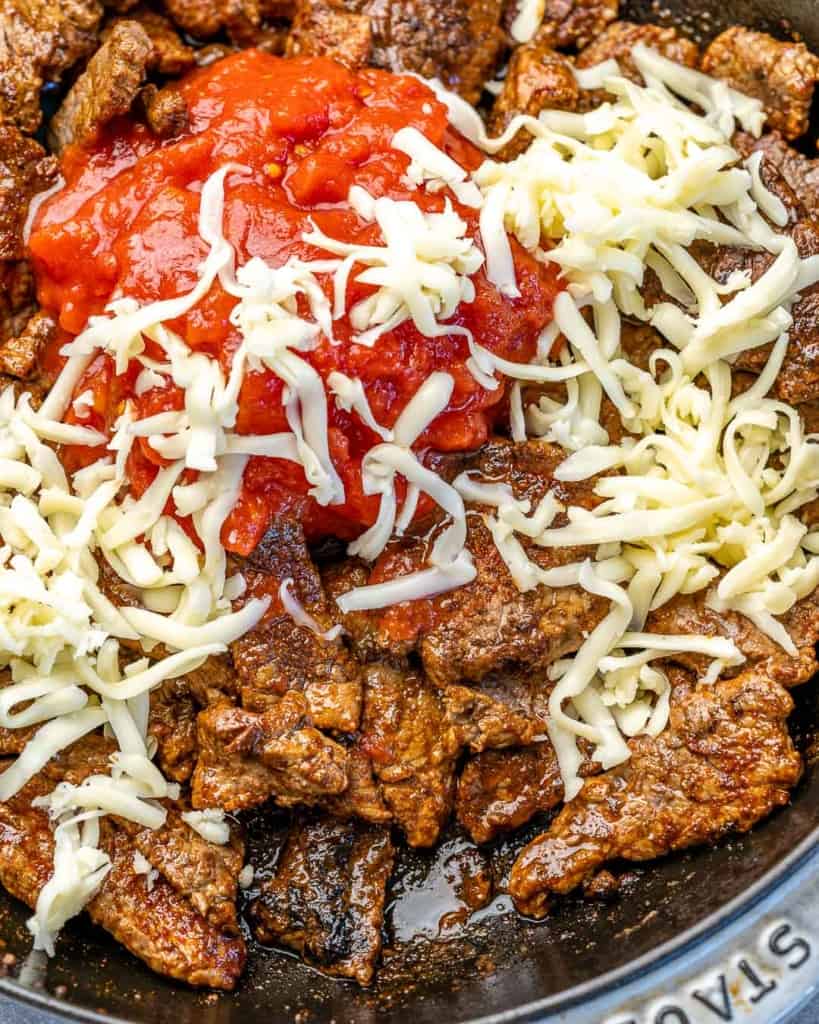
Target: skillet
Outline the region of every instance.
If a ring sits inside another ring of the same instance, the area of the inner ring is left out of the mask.
[[[464,842],[454,834],[431,854],[404,853],[393,886],[393,903],[388,914],[394,940],[374,989],[367,992],[320,975],[291,956],[249,944],[249,969],[237,992],[226,996],[197,992],[156,976],[98,929],[81,919],[65,929],[55,960],[28,953],[31,942],[24,923],[30,911],[0,892],[0,952],[7,953],[8,975],[0,978],[0,992],[11,999],[42,1005],[69,1019],[89,1021],[115,1018],[135,1024],[275,1024],[320,1020],[359,1024],[377,1019],[385,1024],[451,1024],[495,1018],[505,1023],[534,1021],[622,983],[624,979],[725,928],[731,918],[766,893],[772,893],[819,844],[819,763],[819,710],[819,679],[794,692],[797,703],[792,729],[809,765],[789,807],[769,818],[748,835],[716,846],[672,857],[633,870],[634,879],[613,904],[590,903],[580,898],[566,898],[542,924],[521,920],[499,899],[446,941],[431,941],[432,927],[453,896],[452,870]],[[630,0],[621,6],[621,16],[629,20],[673,23],[701,42],[735,23],[783,37],[797,35],[819,53],[819,7],[814,0],[666,0],[661,9],[655,0]],[[269,820],[247,820],[250,858],[261,881],[274,865],[285,824]],[[543,827],[537,821],[514,840],[516,848]]]

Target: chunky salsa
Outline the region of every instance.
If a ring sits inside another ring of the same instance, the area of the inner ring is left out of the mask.
[[[140,122],[127,117],[109,124],[91,146],[69,148],[61,160],[65,186],[40,207],[30,239],[40,303],[59,320],[61,334],[48,357],[53,371],[59,366],[59,349],[114,297],[129,296],[144,304],[192,290],[207,249],[197,230],[200,190],[208,176],[230,161],[247,169],[227,177],[223,229],[241,264],[256,255],[276,267],[293,255],[311,261],[327,255],[301,240],[311,221],[330,236],[346,241],[379,244],[379,228],[362,220],[346,201],[351,185],[362,185],[371,195],[412,200],[429,212],[444,209],[444,196],[420,190],[407,180],[408,157],[390,145],[396,131],[411,125],[469,170],[481,163],[481,153],[448,126],[445,108],[419,79],[368,69],[353,73],[324,58],[283,59],[250,50],[193,73],[178,85],[190,111],[188,129],[172,140],[159,140]],[[336,323],[336,345],[325,338],[304,356],[324,379],[335,369],[361,381],[376,420],[389,428],[420,385],[435,370],[446,370],[456,381],[451,402],[415,445],[417,452],[472,450],[485,441],[506,391],[481,388],[465,366],[469,353],[464,336],[425,337],[409,320],[385,335],[371,349],[353,342],[354,330],[345,317]],[[329,451],[346,488],[345,504],[320,507],[311,496],[300,464],[255,456],[246,467],[241,497],[223,530],[224,546],[241,554],[252,550],[274,516],[285,513],[300,518],[309,536],[353,537],[376,519],[379,499],[362,493],[361,458],[381,439],[354,414],[338,408],[328,389]],[[557,275],[513,243],[520,298],[503,297],[480,270],[474,275],[475,301],[460,306],[452,322],[468,327],[482,346],[507,359],[526,363],[535,356],[537,337],[550,319]],[[137,419],[182,406],[183,394],[172,382],[135,394],[138,365],[118,377],[108,354],[96,356],[76,389],[85,398],[70,408],[66,419],[109,432],[128,398],[134,403]],[[170,325],[191,347],[219,360],[226,374],[240,338],[228,318],[235,301],[217,282],[198,306]],[[237,433],[264,434],[287,430],[280,378],[267,370],[247,373],[241,392]],[[143,438],[130,451],[128,469],[132,492],[143,493],[164,460]],[[100,457],[100,449],[71,448],[63,454],[70,470]],[[476,211],[449,198],[480,246]],[[371,289],[350,277],[347,310]],[[322,285],[331,296],[333,280],[326,274]]]

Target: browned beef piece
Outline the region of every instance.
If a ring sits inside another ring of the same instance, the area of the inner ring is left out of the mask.
[[[419,648],[427,676],[439,687],[464,681],[478,682],[491,673],[542,672],[552,661],[578,649],[586,631],[591,630],[606,612],[607,603],[575,586],[553,590],[541,586],[524,594],[518,590],[480,516],[468,516],[468,545],[477,567],[477,578],[471,584],[430,600],[398,605],[388,609],[345,616],[344,623],[361,658],[395,657]],[[508,482],[517,498],[530,500],[534,508],[551,487],[561,502],[591,508],[598,502],[589,483],[565,485],[553,479],[554,468],[566,457],[559,447],[540,442],[516,444],[498,440],[488,444],[463,464],[480,478]],[[426,557],[426,539],[409,538],[388,548],[371,573],[372,582],[393,578],[422,567]],[[367,581],[367,574],[361,563],[352,560],[326,576],[326,586],[333,597]],[[586,549],[547,549],[524,543],[528,556],[544,568],[580,560],[588,553]]]
[[[47,795],[54,787],[54,783],[41,776],[36,776],[10,800],[0,803],[0,883],[11,894],[33,908],[41,889],[51,876],[53,869],[53,835],[47,813],[39,808],[32,807],[32,802],[35,798]],[[0,768],[6,768],[5,764],[0,763]]]
[[[786,691],[765,673],[755,668],[707,686],[678,669],[669,670],[673,688],[670,726],[657,738],[643,736],[630,740],[631,760],[622,766],[586,781],[582,792],[560,812],[547,832],[533,840],[520,854],[511,872],[509,889],[519,911],[538,918],[547,913],[550,895],[571,891],[616,857],[639,862],[693,845],[713,841],[733,831],[745,831],[789,799],[789,792],[801,776],[802,762],[791,741],[786,722],[794,704]]]
[[[165,776],[178,782],[187,781],[192,774],[197,754],[197,718],[198,710],[186,678],[184,677],[165,682],[151,693],[148,732],[157,742],[157,760],[160,768]]]
[[[308,553],[301,527],[293,521],[283,520],[273,527],[247,562],[244,573],[247,584],[247,595],[270,596],[273,602],[264,621],[232,645],[233,659],[242,685],[242,702],[248,709],[261,711],[274,706],[288,690],[304,692],[314,724],[320,728],[351,732],[358,728],[361,713],[362,683],[360,668],[339,641],[326,639],[307,628],[296,624],[280,603],[279,587],[286,578],[292,579],[291,593],[325,631],[333,625],[319,575]]]
[[[157,879],[152,889],[147,889],[146,876],[134,870],[134,847],[130,837],[117,829],[109,830],[105,846],[112,861],[112,868],[97,895],[87,907],[91,918],[157,972],[195,986],[231,990],[243,972],[246,956],[245,943],[241,937],[225,934],[203,918],[183,895],[179,893],[162,877]]]
[[[339,0],[338,6],[370,18],[373,37],[372,64],[397,72],[415,72],[425,77],[436,78],[474,104],[479,99],[484,82],[492,77],[504,45],[504,34],[500,26],[502,0],[394,0],[386,4],[378,0]]]
[[[286,56],[328,56],[353,70],[367,65],[372,49],[372,31],[369,15],[349,11],[327,0],[301,0],[286,45]]]
[[[541,31],[549,40],[548,45],[561,48],[583,47],[596,38],[618,14],[619,0],[545,0]],[[520,0],[507,0],[504,15],[504,25],[509,28],[517,15],[521,5]]]
[[[63,73],[94,50],[97,40],[97,32],[103,9],[98,0],[1,0],[0,5],[0,120],[14,124],[26,132],[34,132],[41,124],[40,89],[45,81],[58,81]]]
[[[41,774],[53,783],[68,782],[74,785],[80,784],[89,776],[95,774],[109,774],[111,766],[110,757],[117,749],[117,743],[99,733],[91,733],[58,753],[46,765]]]
[[[773,131],[765,134],[758,139],[740,132],[734,139],[734,143],[744,157],[760,149],[764,154],[763,177],[768,188],[776,192],[789,209],[794,210],[802,206],[810,218],[817,218],[819,214],[819,161],[807,157],[789,145],[779,132]],[[783,192],[780,182],[784,183],[791,193]]]
[[[321,797],[342,793],[348,786],[345,750],[314,728],[308,714],[307,703],[301,695],[292,691],[268,711],[258,714],[225,704],[212,707],[201,713],[198,719],[199,757],[192,780],[192,803],[195,808],[217,807],[230,811],[256,806],[273,797],[282,807],[300,803],[316,803]]]
[[[393,849],[388,830],[355,822],[320,820],[311,822],[297,821],[292,829],[274,876],[264,884],[261,896],[251,905],[250,912],[254,933],[261,942],[279,942],[294,949],[328,974],[355,980],[365,986],[372,980],[381,949],[381,932],[387,883],[393,866]]]
[[[171,808],[164,826],[155,830],[142,828],[134,823],[118,820],[119,825],[130,835],[134,846],[164,878],[176,892],[187,899],[198,913],[213,926],[229,935],[239,935],[236,911],[237,879],[244,864],[244,845],[236,835],[232,835],[230,843],[222,846],[209,843],[182,820],[178,811]]]
[[[491,135],[500,135],[515,116],[522,113],[536,116],[543,109],[575,110],[578,106],[580,91],[569,59],[552,48],[552,36],[548,26],[543,26],[531,41],[514,49],[502,87],[493,105],[488,126]],[[531,141],[530,133],[522,131],[500,153],[500,159],[511,159],[526,149]]]
[[[587,68],[612,58],[616,59],[623,75],[642,85],[642,79],[631,56],[633,47],[640,42],[656,50],[669,59],[693,68],[698,64],[700,54],[697,45],[678,32],[675,28],[619,21],[612,24],[586,47],[577,57],[576,64],[578,68]],[[604,90],[582,90],[580,100],[580,107],[584,110],[592,109],[611,98]]]
[[[106,41],[90,60],[86,69],[72,87],[49,126],[49,138],[53,148],[58,152],[71,144],[79,144],[93,140],[100,128],[115,117],[127,113],[145,81],[146,73],[154,52],[153,43],[143,27],[137,21],[121,20],[113,27]]]
[[[13,125],[0,123],[0,260],[22,260],[25,248],[22,234],[31,198],[51,185],[56,179],[56,163],[53,157],[49,157],[36,141],[26,137]]]
[[[54,336],[57,328],[56,322],[47,314],[41,312],[35,314],[26,324],[21,333],[0,343],[0,373],[23,379],[33,376],[37,368],[37,362],[40,351]]]
[[[181,92],[172,86],[167,86],[161,89],[151,83],[141,89],[140,98],[146,122],[153,133],[160,138],[171,138],[182,133],[188,125],[188,109]]]
[[[210,923],[193,907],[195,898],[204,909],[219,907],[214,895],[223,883],[217,874],[206,880],[202,873],[207,861],[196,864],[172,840],[162,849],[158,849],[158,832],[146,837],[145,850],[162,859],[179,891],[161,874],[149,892],[145,875],[135,871],[133,863],[135,848],[132,838],[107,819],[103,824],[102,846],[112,858],[113,866],[97,895],[87,907],[92,918],[157,972],[194,985],[228,989],[233,988],[244,968],[245,948],[243,940]],[[53,868],[53,835],[46,811],[31,806],[33,798],[48,794],[59,780],[77,782],[99,768],[99,755],[113,748],[109,742],[94,736],[84,739],[50,763],[48,771],[32,779],[14,798],[0,805],[0,881],[9,892],[33,908],[42,887],[51,876]],[[198,876],[201,886],[197,889],[182,880]],[[222,909],[222,916],[228,919],[230,914]],[[196,843],[189,843],[189,849],[196,849]]]
[[[239,681],[231,660],[228,655],[212,656],[199,668],[188,673],[184,677],[192,695],[202,708],[218,702],[236,702],[239,694]]]
[[[334,816],[344,819],[355,818],[374,824],[384,824],[392,820],[392,815],[385,803],[380,786],[374,772],[371,758],[361,745],[361,736],[356,736],[351,746],[346,747],[349,784],[341,794],[324,798],[321,802],[321,806]]]
[[[782,619],[791,633],[799,652],[798,657],[790,657],[772,640],[758,629],[744,616],[734,612],[717,613],[706,606],[704,593],[691,595],[679,595],[649,615],[646,625],[647,630],[658,633],[709,636],[724,636],[732,639],[751,664],[764,663],[766,671],[781,685],[788,687],[804,682],[812,676],[816,669],[815,644],[819,636],[819,619],[813,599],[804,600]],[[709,659],[697,654],[683,653],[672,656],[674,660],[695,672],[703,672],[708,668]]]
[[[770,128],[779,130],[788,139],[796,139],[808,131],[810,110],[815,85],[819,77],[819,59],[801,43],[779,41],[768,35],[735,25],[724,32],[710,43],[702,57],[702,71],[725,81],[738,90],[762,101]]]
[[[153,48],[148,65],[149,69],[162,75],[177,76],[196,66],[195,50],[184,42],[170,20],[162,14],[147,7],[140,6],[128,11],[128,21],[138,21],[152,41]],[[109,22],[102,34],[103,42],[107,39],[115,25],[124,19],[117,18]]]
[[[550,742],[545,741],[525,748],[505,751],[487,751],[467,761],[459,780],[456,801],[456,817],[476,843],[488,842],[501,833],[522,826],[536,814],[556,807],[563,798],[563,784],[556,756]]]
[[[208,39],[224,31],[231,33],[258,26],[262,15],[259,0],[163,0],[164,7],[174,22],[189,35],[199,39]]]
[[[793,239],[801,256],[805,258],[819,254],[819,220],[815,217],[819,203],[819,190],[811,175],[811,162],[790,151],[780,136],[767,136],[757,144],[747,136],[738,133],[735,142],[741,154],[746,155],[758,147],[763,151],[762,177],[767,187],[783,201],[790,215],[790,222],[784,229]],[[803,291],[791,310],[794,322],[789,332],[790,343],[781,369],[773,388],[776,397],[795,405],[815,399],[819,394],[819,284]],[[694,250],[698,260],[711,276],[724,283],[734,271],[747,271],[755,281],[770,267],[774,259],[773,254],[743,249],[711,246],[697,243]],[[736,368],[759,373],[766,363],[772,347],[768,345],[740,353],[735,362]]]
[[[475,752],[491,749],[530,744],[543,731],[544,725],[533,706],[532,687],[522,680],[509,676],[482,680],[480,690],[470,686],[446,685],[441,692],[447,720],[453,727],[459,743]]]
[[[434,844],[451,812],[454,793],[455,763],[459,748],[458,738],[447,722],[444,708],[437,692],[420,675],[396,670],[385,665],[373,665],[367,671],[362,745],[371,758],[375,774],[380,783],[384,799],[411,846],[426,847]]]
[[[699,59],[699,50],[695,43],[682,35],[674,28],[648,24],[639,24],[622,21],[617,21],[607,27],[603,32],[591,39],[577,57],[577,67],[587,68],[612,58],[617,60],[624,75],[638,82],[642,79],[631,57],[634,46],[640,43],[658,51],[667,58],[690,67],[695,66]]]
[[[25,260],[13,261],[0,261],[0,340],[5,341],[22,333],[36,310],[35,304],[33,275],[29,265]]]

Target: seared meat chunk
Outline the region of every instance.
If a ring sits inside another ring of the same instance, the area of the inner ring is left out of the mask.
[[[0,881],[5,889],[33,909],[41,889],[53,874],[53,834],[47,812],[31,805],[35,798],[44,796],[53,790],[55,784],[41,775],[34,778],[12,798],[0,803]],[[8,766],[0,763],[0,770]]]
[[[675,28],[619,21],[612,24],[577,56],[576,64],[577,68],[587,68],[613,58],[617,61],[623,75],[639,84],[644,83],[632,57],[632,51],[635,45],[642,43],[659,52],[668,59],[690,67],[696,67],[700,54],[697,45],[678,32]],[[581,90],[579,104],[581,110],[590,110],[613,98],[604,90]]]
[[[205,909],[220,906],[214,895],[225,884],[219,875],[204,878],[208,856],[195,841],[199,838],[186,827],[194,842],[186,838],[187,852],[179,841],[153,853],[164,862],[152,889],[148,889],[145,876],[134,869],[135,841],[108,818],[103,822],[101,846],[112,859],[112,868],[87,909],[92,918],[155,971],[192,985],[233,989],[245,965],[245,944],[237,934],[228,934],[196,910],[193,898]],[[7,890],[33,908],[40,891],[53,872],[53,834],[46,810],[31,805],[34,798],[48,794],[60,780],[77,783],[96,770],[107,770],[107,757],[114,747],[100,736],[89,736],[49,763],[48,770],[35,777],[14,797],[0,805],[0,881]],[[145,851],[157,843],[159,834],[145,830]],[[198,890],[182,878],[199,878]],[[222,906],[221,915],[228,921],[231,913]],[[175,880],[175,886],[164,875],[165,868]],[[234,863],[233,883],[240,867]],[[105,753],[105,768],[99,763]],[[220,851],[212,856],[228,856]],[[196,864],[197,856],[205,859]]]
[[[170,809],[165,824],[157,830],[144,828],[118,818],[119,825],[130,835],[135,847],[167,881],[177,893],[185,897],[204,919],[224,932],[233,935],[239,934],[235,903],[238,885],[237,878],[244,864],[244,847],[242,842],[232,834],[230,843],[223,846],[208,842],[181,819],[180,811]]]
[[[112,867],[97,895],[87,907],[91,918],[157,972],[191,985],[231,990],[244,970],[246,955],[245,943],[241,937],[225,934],[206,921],[183,895],[178,892],[161,876],[150,890],[146,885],[146,877],[134,869],[134,847],[130,838],[123,832],[112,829],[103,845],[111,857]]]
[[[544,724],[533,709],[533,687],[523,680],[508,676],[482,679],[480,688],[458,685],[448,685],[442,689],[441,694],[448,721],[453,727],[459,743],[475,752],[490,749],[529,744],[544,728]]]
[[[97,31],[102,14],[102,5],[96,0],[1,0],[0,5],[0,120],[17,126],[25,132],[35,132],[41,122],[40,91],[44,82],[58,81],[62,74],[95,49],[97,38]]]
[[[326,797],[321,800],[321,806],[334,816],[345,819],[358,818],[373,824],[383,824],[391,821],[392,815],[385,803],[380,786],[376,778],[370,756],[361,746],[361,736],[356,736],[351,745],[345,747],[347,754],[347,767],[349,782],[347,788],[339,795]]]
[[[25,252],[23,229],[32,197],[52,185],[57,177],[56,163],[35,140],[25,137],[14,125],[0,123],[0,260],[21,260]]]
[[[556,756],[550,742],[546,741],[521,749],[484,752],[468,761],[459,779],[456,800],[456,817],[476,843],[488,842],[502,832],[522,826],[538,813],[552,810],[563,798],[563,784]]]
[[[128,11],[128,21],[136,21],[142,26],[153,44],[153,49],[148,64],[149,70],[156,71],[160,74],[174,76],[182,74],[196,65],[195,50],[185,43],[170,20],[162,14],[147,7],[140,6]],[[107,39],[113,29],[122,19],[117,18],[109,22],[102,34],[103,42]]]
[[[54,337],[57,327],[56,322],[47,314],[41,312],[35,314],[26,324],[21,333],[0,343],[0,373],[20,379],[25,379],[35,374],[39,354],[44,346]]]
[[[161,138],[170,138],[183,132],[188,124],[188,111],[184,98],[179,90],[170,85],[160,89],[149,83],[141,90],[140,97],[146,122],[153,133]]]
[[[297,803],[316,803],[320,797],[342,793],[348,785],[345,750],[311,725],[306,702],[301,695],[291,691],[276,705],[261,715],[224,704],[213,706],[200,714],[198,720],[199,757],[192,780],[192,803],[197,809],[217,807],[230,811],[256,806],[273,796],[281,806],[291,806]]]
[[[286,45],[286,56],[325,56],[333,59],[353,70],[365,66],[370,56],[372,45],[372,30],[368,14],[351,12],[327,0],[301,0]]]
[[[350,733],[358,728],[361,713],[362,685],[360,668],[338,640],[330,640],[295,622],[282,605],[279,596],[280,586],[289,578],[291,595],[325,631],[334,625],[324,595],[320,577],[308,554],[301,527],[293,521],[283,520],[272,528],[248,560],[244,575],[247,582],[247,596],[270,596],[273,600],[270,610],[260,624],[232,645],[233,658],[241,682],[242,702],[246,708],[261,711],[274,706],[290,690],[304,692],[315,726]]]
[[[376,0],[338,0],[337,8],[368,16],[371,26],[373,47],[371,61],[375,66],[398,72],[415,72],[425,77],[436,78],[474,104],[479,99],[484,82],[492,77],[504,44],[504,35],[500,25],[502,0],[394,0],[386,4]]]
[[[184,677],[165,682],[151,693],[148,733],[157,743],[157,762],[165,777],[178,782],[188,781],[192,773],[197,753],[197,725],[196,721],[198,710],[186,678]]]
[[[674,28],[648,24],[639,24],[623,21],[617,21],[610,25],[601,33],[595,36],[579,54],[576,63],[579,68],[587,68],[613,58],[618,61],[623,75],[639,83],[643,82],[631,56],[634,47],[639,43],[658,51],[668,59],[690,67],[695,67],[699,59],[699,50],[695,43],[682,35]]]
[[[522,594],[508,571],[485,524],[479,516],[468,516],[468,546],[476,564],[477,578],[471,584],[430,600],[345,617],[344,622],[360,655],[366,659],[383,656],[391,659],[419,648],[427,676],[439,687],[466,681],[478,682],[491,673],[542,671],[553,661],[580,648],[585,631],[591,630],[605,613],[607,603],[575,586],[553,590],[542,586]],[[534,509],[551,488],[561,502],[591,508],[598,502],[589,483],[565,485],[553,480],[554,469],[566,456],[559,447],[540,442],[517,444],[494,440],[463,464],[480,479],[509,483],[517,499],[529,499]],[[409,538],[387,549],[373,571],[372,582],[393,578],[422,567],[426,556],[426,539]],[[549,550],[524,542],[528,556],[544,568],[581,560],[588,551],[574,548]],[[361,563],[353,562],[326,577],[327,586],[334,597],[368,580]]]
[[[372,759],[374,772],[380,783],[384,799],[411,846],[426,847],[434,844],[452,809],[455,779],[455,761],[459,748],[458,737],[447,723],[444,709],[438,693],[418,674],[397,671],[383,664],[368,668],[366,675],[366,696],[363,727],[363,746]]]
[[[548,39],[548,45],[561,48],[582,47],[597,37],[618,14],[619,0],[545,0],[543,17],[540,30],[545,42]],[[520,10],[522,0],[507,0],[504,16],[504,23],[509,30]]]
[[[669,727],[657,738],[642,736],[630,740],[631,760],[622,766],[587,780],[580,794],[560,812],[547,832],[533,840],[520,854],[511,872],[509,890],[519,911],[538,918],[547,913],[550,894],[571,892],[613,858],[642,861],[693,845],[713,841],[732,831],[746,831],[777,807],[785,805],[802,772],[801,760],[791,741],[786,722],[794,704],[786,691],[765,672],[754,667],[735,677],[704,686],[680,670],[670,669],[673,689]]]
[[[819,58],[812,54],[803,43],[777,41],[769,35],[734,25],[711,42],[702,57],[702,70],[714,77],[724,80],[736,89],[762,101],[769,127],[781,131],[786,139],[798,138],[807,132],[814,88],[819,76]]]
[[[551,48],[552,39],[548,29],[545,25],[531,41],[515,49],[510,60],[502,89],[493,106],[489,121],[489,134],[500,135],[516,115],[525,114],[536,116],[543,109],[577,110],[580,91],[569,59]],[[521,131],[500,153],[500,159],[510,159],[524,151],[532,141],[529,132]]]
[[[274,876],[264,884],[261,896],[251,905],[250,914],[255,936],[262,942],[279,942],[294,949],[329,974],[354,980],[366,986],[372,979],[381,948],[381,934],[386,888],[393,864],[393,849],[388,830],[358,823],[323,820],[305,822],[296,820]]]
[[[800,206],[811,219],[819,217],[819,161],[807,157],[789,145],[778,131],[767,133],[757,139],[743,133],[735,135],[734,143],[744,157],[758,150],[763,152],[762,173],[766,186],[777,194],[794,215],[799,213]],[[783,192],[781,181],[790,192]]]
[[[163,0],[165,8],[175,24],[191,36],[198,39],[207,39],[225,30],[231,33],[247,27],[257,26],[261,20],[260,0]]]
[[[191,694],[202,708],[218,702],[235,702],[239,694],[239,681],[229,656],[219,656],[213,655],[201,666],[183,676]]]
[[[13,261],[0,261],[0,338],[4,342],[13,338],[24,332],[29,321],[36,312],[33,275],[29,264],[23,260]]]
[[[764,663],[766,669],[779,684],[788,687],[804,682],[812,676],[816,669],[815,643],[819,637],[819,617],[812,599],[801,602],[782,619],[800,653],[795,657],[789,656],[772,640],[758,629],[743,615],[730,611],[718,613],[707,607],[705,593],[678,596],[649,615],[646,626],[649,631],[664,634],[676,634],[706,636],[723,636],[731,638],[750,664]],[[709,659],[701,655],[689,653],[673,654],[673,660],[695,672],[703,673],[708,669]]]
[[[86,69],[73,86],[49,125],[49,138],[54,149],[60,151],[70,144],[87,142],[93,139],[101,127],[113,118],[128,112],[145,79],[147,69],[153,56],[153,43],[143,27],[136,21],[122,20],[115,25],[106,41],[90,60]]]
[[[791,159],[779,161],[786,147],[779,136],[758,143],[763,152],[762,175],[765,185],[780,198],[788,211],[790,219],[784,230],[793,239],[801,256],[807,258],[819,254],[819,220],[814,219],[819,197],[816,182],[812,180],[810,162],[791,151]],[[790,341],[785,358],[772,390],[776,397],[795,405],[815,399],[819,393],[819,284],[804,290],[792,308],[793,324],[788,332]],[[749,272],[753,282],[773,264],[774,255],[764,251],[697,244],[694,249],[697,259],[708,273],[723,284],[736,271]],[[768,345],[741,352],[735,362],[736,368],[759,373],[767,362],[772,346]],[[742,156],[752,152],[758,144],[740,133],[735,141]]]

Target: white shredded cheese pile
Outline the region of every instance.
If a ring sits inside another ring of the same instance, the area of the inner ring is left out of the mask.
[[[534,136],[530,147],[510,164],[487,160],[474,176],[485,196],[480,221],[489,276],[499,287],[514,290],[509,234],[543,261],[559,264],[569,288],[555,301],[555,322],[542,338],[544,352],[562,335],[564,366],[584,366],[583,373],[565,382],[566,401],[547,396],[512,415],[516,436],[541,436],[573,452],[557,470],[557,479],[577,482],[616,468],[594,485],[601,502],[594,510],[568,507],[566,526],[551,525],[559,507],[548,499],[532,514],[509,494],[480,495],[474,481],[454,481],[465,495],[498,511],[485,519],[518,587],[575,583],[610,600],[612,609],[571,661],[554,665],[549,730],[560,758],[568,799],[580,790],[578,736],[594,743],[594,757],[608,768],[630,756],[624,737],[662,730],[668,715],[668,680],[649,663],[672,651],[697,651],[713,658],[710,679],[743,659],[732,643],[693,637],[659,637],[639,633],[648,614],[675,596],[705,590],[712,609],[740,611],[792,655],[796,647],[778,618],[819,584],[819,537],[798,520],[798,509],[819,495],[819,446],[804,433],[797,410],[766,396],[785,357],[793,301],[819,278],[819,259],[801,259],[792,239],[773,230],[788,222],[783,205],[761,183],[759,155],[744,164],[730,142],[736,123],[758,135],[763,121],[760,104],[699,73],[675,64],[640,45],[632,53],[646,87],[622,77],[613,61],[577,74],[582,87],[605,88],[614,100],[585,115],[551,111],[518,119],[501,140],[487,140],[476,116],[438,88],[457,126],[491,153],[522,128]],[[687,250],[695,240],[771,252],[772,266],[754,282],[737,272],[722,284],[710,278]],[[518,533],[547,548],[589,544],[599,552],[593,563],[544,572],[527,557]],[[620,344],[622,314],[654,326],[667,345],[651,354],[648,371],[632,364]],[[775,342],[767,367],[746,394],[732,399],[731,362],[739,352]],[[614,405],[628,435],[615,445],[599,420],[604,396]],[[641,294],[648,269],[656,274],[669,298],[649,308]]]

